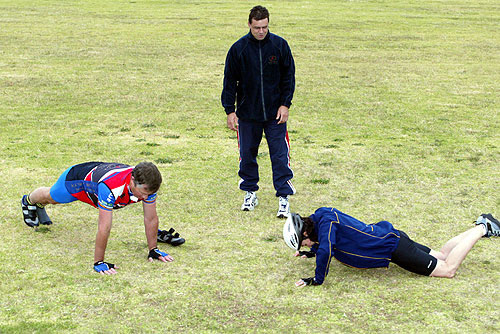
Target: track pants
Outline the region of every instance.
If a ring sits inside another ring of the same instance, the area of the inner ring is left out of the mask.
[[[267,140],[272,167],[273,179],[273,184],[276,191],[276,196],[284,196],[295,194],[295,189],[292,184],[293,172],[290,166],[290,158],[289,154],[290,148],[286,123],[281,124],[277,124],[278,120],[272,120],[264,122],[256,122],[242,121],[241,118],[238,122],[238,140],[240,155],[239,175],[241,179],[240,184],[240,189],[246,191],[258,191],[258,186],[259,176],[257,158],[259,146],[264,132]]]

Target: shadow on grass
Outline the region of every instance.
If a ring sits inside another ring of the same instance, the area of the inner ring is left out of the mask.
[[[51,232],[51,229],[50,228],[45,226],[40,226],[42,227],[38,227],[33,230],[37,233],[47,233]]]

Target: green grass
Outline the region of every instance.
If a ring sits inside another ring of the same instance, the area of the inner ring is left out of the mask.
[[[281,238],[282,221],[273,218],[277,209],[267,146],[263,143],[259,157],[261,178],[258,209],[247,214],[239,211],[243,194],[237,188],[238,153],[235,134],[227,129],[220,101],[225,55],[231,44],[246,32],[248,10],[257,3],[242,1],[0,1],[0,174],[1,184],[0,241],[0,333],[51,332],[221,332],[448,332],[498,332],[500,267],[498,263],[498,240],[480,240],[452,280],[420,277],[397,268],[355,271],[334,261],[324,286],[296,290],[295,280],[313,275],[315,261],[294,259]],[[289,123],[296,194],[291,200],[293,210],[307,216],[320,206],[334,206],[365,221],[389,220],[419,242],[438,248],[452,236],[468,228],[481,212],[500,214],[499,84],[500,80],[499,29],[500,7],[496,1],[298,1],[265,2],[271,13],[271,31],[287,38],[295,57],[297,86]],[[144,160],[157,162],[164,176],[158,204],[162,228],[175,227],[188,241],[179,248],[161,246],[176,258],[172,264],[148,263],[140,204],[116,212],[106,258],[122,267],[116,277],[101,277],[91,270],[98,211],[83,203],[47,208],[55,224],[34,232],[22,223],[19,202],[21,195],[39,186],[50,186],[68,165],[91,160],[114,161],[134,164]]]

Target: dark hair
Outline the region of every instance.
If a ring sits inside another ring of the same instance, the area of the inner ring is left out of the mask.
[[[248,21],[251,25],[252,21],[252,19],[258,21],[262,20],[267,18],[269,21],[269,13],[267,9],[264,7],[259,5],[254,7],[250,10],[250,12]]]
[[[313,220],[309,217],[305,217],[303,218],[302,218],[304,226],[303,228],[303,232],[301,233],[307,233],[307,238],[314,242],[318,242],[318,237],[316,232],[315,234],[314,226],[315,224]]]
[[[141,162],[133,169],[132,174],[135,180],[136,185],[143,185],[148,188],[146,189],[153,193],[157,192],[162,182],[162,177],[160,172],[154,164],[150,162]]]

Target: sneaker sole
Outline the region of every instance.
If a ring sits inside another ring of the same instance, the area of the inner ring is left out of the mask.
[[[256,198],[253,206],[248,206],[248,207],[243,205],[241,209],[243,211],[253,211],[258,204],[258,199]]]
[[[46,213],[44,209],[42,209],[37,206],[36,209],[37,214],[38,218],[40,224],[45,225],[52,225],[53,223],[49,217]]]

